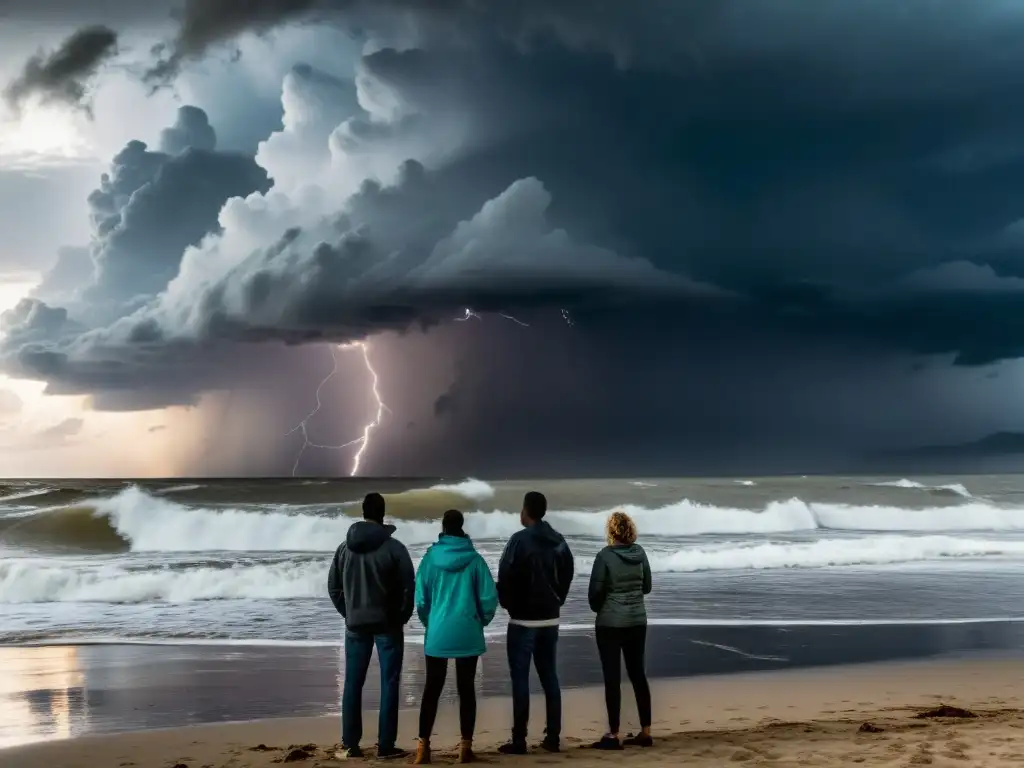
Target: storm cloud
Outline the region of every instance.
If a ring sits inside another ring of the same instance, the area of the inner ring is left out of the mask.
[[[100,66],[115,53],[118,39],[116,32],[106,26],[93,26],[78,30],[63,41],[57,49],[49,53],[41,51],[29,59],[22,71],[4,90],[5,98],[12,109],[19,111],[25,101],[34,97],[46,102],[60,102],[90,112],[91,108],[87,100],[87,84],[96,74]]]
[[[142,141],[132,141],[112,159],[110,169],[87,199],[94,236],[86,258],[84,249],[64,249],[36,292],[42,300],[69,299],[88,320],[100,317],[110,320],[162,291],[177,273],[184,250],[218,229],[218,218],[222,205],[232,197],[269,189],[266,173],[246,155],[216,151],[216,136],[203,111],[193,106],[180,107],[175,124],[162,132],[159,151],[150,150]]]
[[[292,2],[185,2],[162,76],[237,35],[300,21],[349,27],[366,51],[348,78],[298,64],[282,83],[283,127],[261,145],[254,160],[218,154],[198,113],[183,112],[157,153],[137,143],[124,148],[94,198],[93,284],[63,316],[50,304],[25,305],[10,320],[4,355],[8,369],[73,393],[136,388],[188,369],[194,391],[215,380],[217,355],[242,343],[337,343],[389,334],[374,347],[411,357],[419,344],[456,356],[460,374],[407,403],[406,434],[445,423],[479,454],[497,426],[525,451],[531,435],[516,437],[527,402],[549,436],[569,424],[601,446],[657,420],[660,441],[685,431],[693,442],[720,440],[724,452],[751,431],[770,436],[787,414],[814,412],[815,423],[787,429],[795,450],[844,429],[832,413],[855,414],[855,395],[873,380],[899,388],[936,359],[950,382],[1024,355],[1024,263],[1021,259],[1024,171],[1022,96],[1024,13],[1007,1],[980,6],[941,0],[898,9],[890,3],[774,0],[668,3]],[[720,419],[671,403],[719,400]],[[450,328],[467,306],[487,318]],[[722,397],[744,381],[761,381],[741,396]],[[546,387],[522,381],[534,369]],[[877,413],[899,414],[892,398]],[[613,404],[638,403],[630,417]]]

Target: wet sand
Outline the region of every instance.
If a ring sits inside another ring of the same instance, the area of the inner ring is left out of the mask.
[[[339,647],[303,647],[100,645],[0,648],[0,747],[50,740],[159,728],[288,717],[313,717],[337,713],[344,657]],[[804,668],[817,666],[956,656],[979,653],[1024,656],[1024,625],[1017,623],[839,626],[651,626],[648,642],[648,674],[653,678],[675,678]],[[564,689],[600,685],[602,677],[591,633],[563,631],[559,647],[561,683]],[[481,699],[508,695],[509,683],[504,644],[493,639],[481,663],[476,689]],[[422,646],[407,642],[402,684],[402,708],[417,708],[424,681]],[[378,672],[374,663],[364,693],[364,707],[373,709],[379,700]],[[450,685],[445,697],[455,695]]]
[[[604,729],[603,697],[597,689],[583,688],[565,692],[564,755],[535,754],[525,758],[500,758],[493,750],[507,738],[510,711],[508,699],[494,696],[481,702],[477,730],[477,748],[487,762],[529,764],[568,762],[580,768],[591,768],[624,761],[642,768],[673,765],[718,766],[733,763],[785,766],[913,766],[1020,765],[1024,757],[1024,663],[1006,660],[948,660],[851,666],[654,681],[653,685],[656,746],[649,750],[633,748],[624,753],[602,753],[583,748]],[[271,768],[291,755],[296,765],[318,768],[339,764],[332,758],[340,727],[337,716],[225,724],[82,738],[13,748],[0,753],[4,768],[92,768],[96,766],[218,768]],[[457,734],[456,707],[450,702],[444,705],[435,730],[436,763],[452,763]],[[416,711],[405,709],[400,718],[400,744],[414,746]],[[976,718],[937,718],[920,716],[943,704],[965,708]],[[535,699],[532,709],[531,734],[535,742],[542,732],[543,705]],[[624,730],[637,725],[628,686],[624,692]],[[376,717],[368,716],[365,744],[373,744]]]

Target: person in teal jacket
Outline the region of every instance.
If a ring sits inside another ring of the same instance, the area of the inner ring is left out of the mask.
[[[430,739],[447,673],[448,659],[455,659],[457,689],[460,705],[461,743],[459,753],[459,763],[474,762],[472,743],[476,717],[475,677],[479,658],[486,650],[484,628],[493,620],[498,604],[498,595],[492,575],[486,563],[464,531],[464,516],[457,510],[447,510],[442,517],[442,532],[437,542],[428,549],[421,562],[416,576],[415,603],[418,615],[425,628],[426,679],[420,713],[419,744],[414,764],[430,764]]]

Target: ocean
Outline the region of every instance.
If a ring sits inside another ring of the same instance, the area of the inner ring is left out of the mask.
[[[494,571],[507,538],[518,529],[518,509],[525,490],[543,490],[550,502],[549,522],[565,535],[576,557],[577,574],[563,616],[563,631],[584,633],[593,625],[585,591],[594,554],[603,546],[604,521],[611,510],[624,507],[635,519],[655,575],[649,610],[652,625],[741,628],[948,625],[1024,621],[1024,475],[949,477],[784,477],[739,479],[647,478],[524,481],[415,479],[401,480],[213,480],[144,482],[86,481],[11,481],[0,484],[0,646],[113,644],[295,646],[337,646],[343,626],[325,594],[330,557],[359,513],[359,501],[369,489],[385,492],[390,520],[416,562],[437,535],[442,511],[453,506],[466,512],[466,529]],[[420,642],[423,630],[414,619],[407,632],[409,642]],[[505,618],[501,612],[488,632],[503,635]]]

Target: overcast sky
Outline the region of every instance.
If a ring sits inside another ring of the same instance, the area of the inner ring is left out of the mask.
[[[1017,1],[739,0],[617,2],[269,0],[240,9],[235,2],[0,0],[0,213],[0,305],[0,447],[12,474],[290,474],[304,436],[290,430],[315,408],[319,383],[321,410],[305,423],[307,440],[320,446],[356,441],[377,414],[373,373],[386,408],[367,445],[305,449],[295,471],[306,474],[348,474],[361,447],[361,473],[478,475],[810,472],[885,468],[866,459],[896,448],[969,442],[998,431],[1024,431],[1020,392],[1024,349],[1024,48],[1024,10]]]

